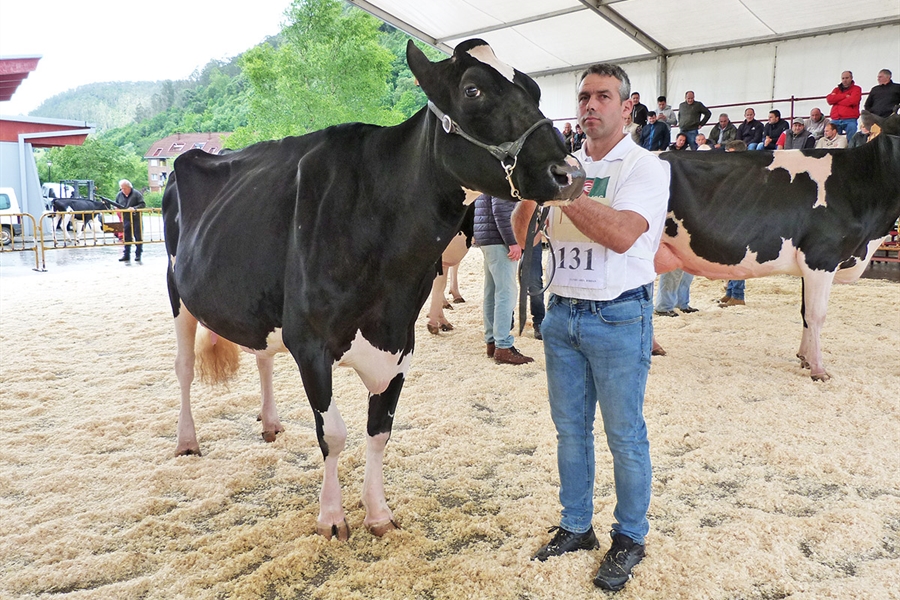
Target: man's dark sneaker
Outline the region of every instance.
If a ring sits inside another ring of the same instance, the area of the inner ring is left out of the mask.
[[[495,353],[495,343],[493,342],[490,342],[486,343],[486,353],[488,358],[493,358]]]
[[[593,581],[595,586],[605,590],[618,591],[622,589],[630,578],[633,567],[640,563],[645,554],[644,545],[635,542],[624,534],[613,534],[612,544],[605,556]]]
[[[538,340],[542,340],[543,338],[541,331],[541,325],[539,324],[534,324],[533,329],[534,327],[534,338]]]
[[[130,262],[130,257],[128,256],[124,256],[119,259],[119,262]]]
[[[138,256],[136,258],[135,256],[135,261],[139,263],[141,262],[141,258],[142,257]]]
[[[683,313],[691,313],[698,312],[699,310],[688,305],[688,306],[678,309]]]
[[[679,314],[673,310],[661,311],[662,310],[658,310],[654,311],[654,315],[660,316],[671,317],[675,317],[679,316]]]
[[[549,532],[556,532],[550,542],[539,549],[532,558],[532,560],[545,561],[550,557],[559,556],[565,553],[580,550],[594,550],[599,548],[599,543],[592,527],[586,533],[574,533],[559,527],[552,527]]]
[[[494,361],[499,364],[505,364],[518,365],[530,363],[534,361],[534,359],[524,355],[517,349],[513,345],[509,348],[496,348],[493,357]]]

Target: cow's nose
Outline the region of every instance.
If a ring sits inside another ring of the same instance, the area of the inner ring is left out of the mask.
[[[550,174],[558,184],[559,191],[556,199],[572,200],[580,196],[583,190],[586,174],[580,162],[573,155],[568,155],[564,164],[554,164],[549,167]]]

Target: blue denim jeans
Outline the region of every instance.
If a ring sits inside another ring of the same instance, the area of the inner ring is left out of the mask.
[[[685,134],[687,141],[693,151],[697,149],[696,141],[696,137],[700,131],[698,129],[688,130],[683,130],[683,129],[679,132]]]
[[[592,525],[595,469],[594,428],[595,413],[598,402],[608,446],[612,455],[616,498],[613,529],[642,544],[649,529],[647,514],[650,500],[652,471],[643,408],[644,392],[650,365],[653,332],[652,325],[652,283],[623,293],[619,298],[609,301],[577,300],[551,295],[542,328],[551,415],[557,431],[558,466],[560,479],[561,527],[572,532],[585,533]]]
[[[760,150],[764,149],[764,142],[759,142],[757,143],[752,143],[748,144],[748,150]]]
[[[515,341],[511,332],[513,315],[518,289],[516,281],[517,263],[508,257],[508,249],[503,245],[480,246],[484,259],[484,287],[483,314],[485,338],[486,343],[494,342],[497,348],[510,348]]]
[[[689,307],[690,295],[690,287],[694,277],[693,275],[686,273],[680,269],[677,269],[660,275],[655,310],[660,311],[671,311],[676,307],[682,309]]]
[[[530,272],[527,280],[532,321],[534,325],[540,326],[544,318],[546,312],[543,292],[537,294],[538,291],[543,290],[543,276],[542,249],[541,245],[536,245],[533,250]]]
[[[853,136],[857,131],[858,125],[857,119],[839,119],[830,121],[838,128],[838,133],[846,135],[848,143]]]
[[[745,300],[745,280],[729,280],[726,287],[726,295],[739,300]]]

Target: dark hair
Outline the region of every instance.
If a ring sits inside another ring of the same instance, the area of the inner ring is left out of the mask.
[[[779,120],[781,117],[781,115],[780,110],[776,109],[774,109],[770,111],[769,110],[769,114],[774,114]]]
[[[666,97],[664,96],[660,96],[657,98],[657,102],[666,102]]]
[[[748,149],[746,143],[742,140],[730,140],[725,143],[725,150],[738,151],[745,151]]]
[[[590,66],[582,73],[579,82],[580,84],[589,74],[612,77],[620,81],[619,93],[621,102],[630,99],[630,80],[625,72],[620,66],[609,63],[598,63]]]
[[[648,117],[651,116],[657,116],[657,115],[656,111],[648,111]]]

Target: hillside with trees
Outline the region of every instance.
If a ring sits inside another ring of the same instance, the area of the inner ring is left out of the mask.
[[[101,194],[116,193],[107,186],[126,176],[139,188],[147,185],[146,164],[140,159],[154,141],[175,133],[234,131],[224,144],[234,150],[259,141],[301,134],[335,124],[356,121],[385,125],[397,124],[421,108],[427,102],[405,63],[406,34],[341,0],[295,0],[286,12],[287,24],[280,34],[228,61],[211,61],[186,80],[151,82],[121,82],[89,84],[58,95],[44,102],[32,115],[87,121],[96,124],[98,133],[82,147],[55,148],[43,153],[37,164],[53,163],[53,178],[92,179],[101,183]],[[441,52],[419,44],[432,60],[446,58]]]

